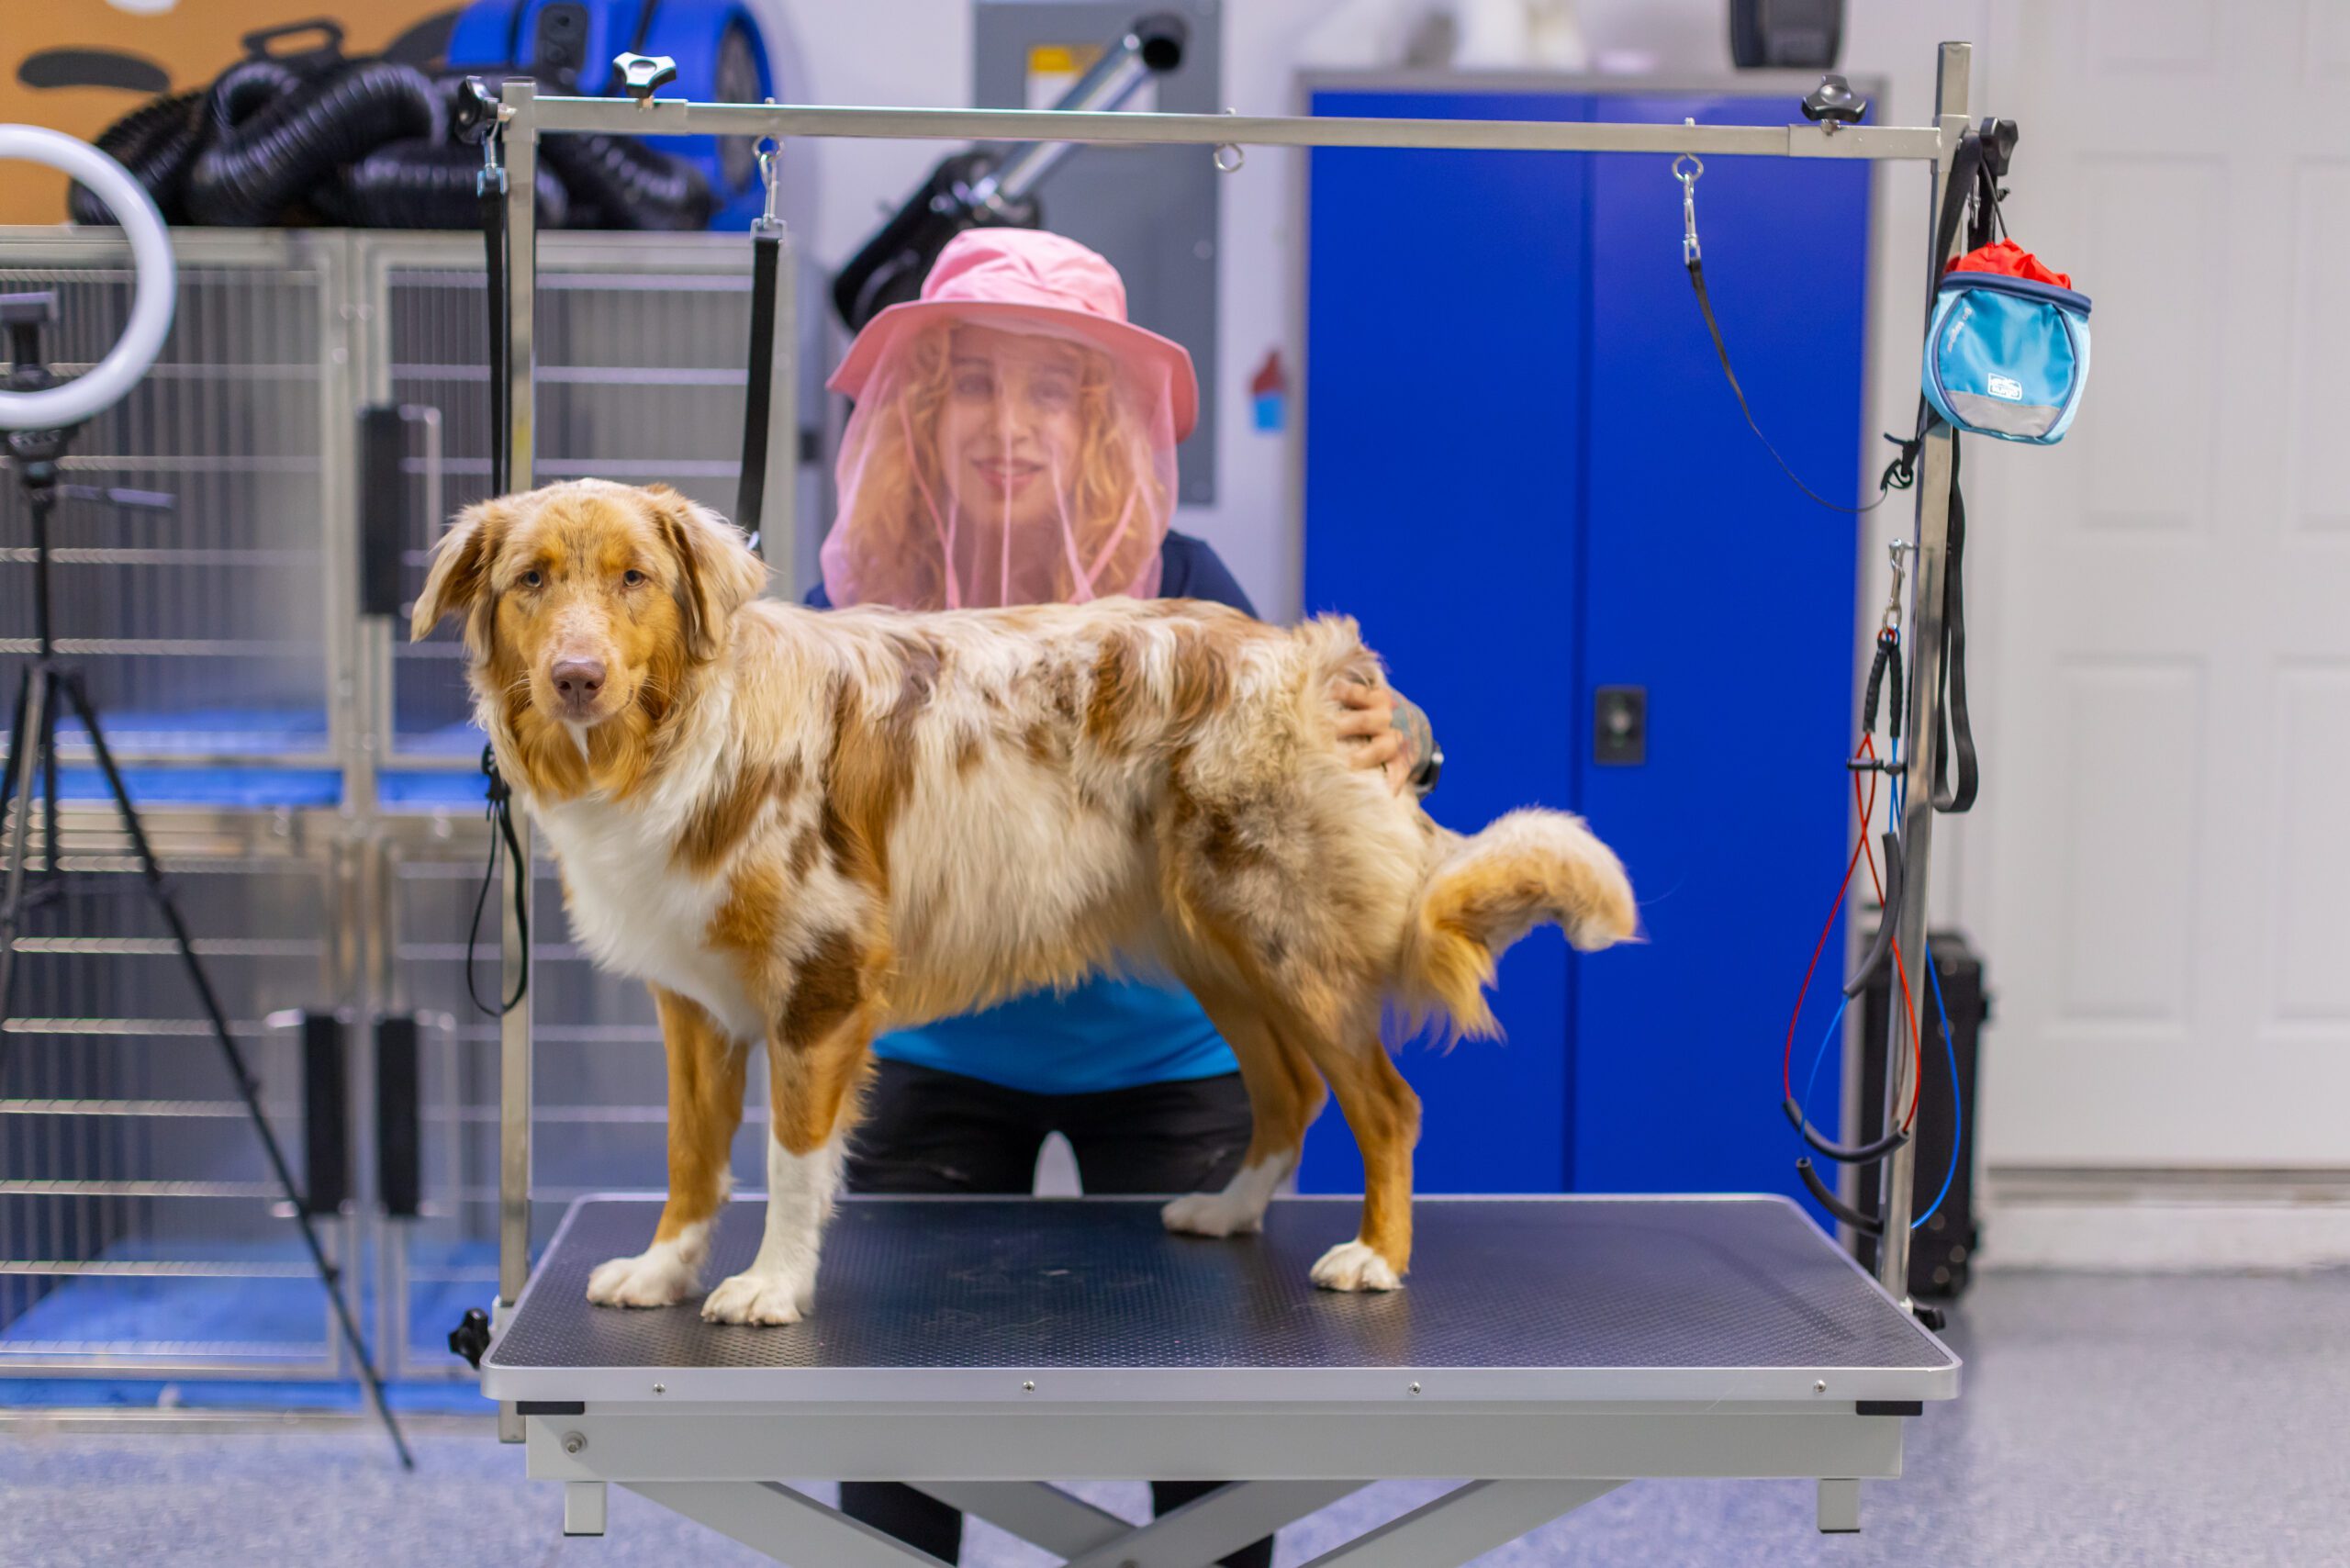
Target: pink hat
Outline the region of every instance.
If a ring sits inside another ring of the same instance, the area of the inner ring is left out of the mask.
[[[1160,374],[1172,393],[1175,440],[1189,436],[1197,420],[1197,382],[1189,353],[1181,345],[1128,321],[1124,285],[1116,270],[1099,253],[1071,240],[1042,230],[984,227],[965,231],[947,242],[923,284],[920,299],[886,308],[860,331],[827,386],[856,399],[890,346],[905,332],[936,319],[1030,321],[1090,340],[1124,363]]]

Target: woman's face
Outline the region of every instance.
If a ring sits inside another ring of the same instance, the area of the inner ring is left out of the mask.
[[[951,489],[967,517],[1013,527],[1061,521],[1064,490],[1073,476],[1080,442],[1080,394],[1083,366],[1080,349],[1054,339],[976,326],[957,327],[950,340],[949,394],[939,425],[940,457]]]

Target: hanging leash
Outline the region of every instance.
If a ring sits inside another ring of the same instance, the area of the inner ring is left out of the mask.
[[[1964,588],[1964,505],[1960,481],[1960,442],[1955,429],[1950,434],[1952,471],[1946,560],[1942,581],[1942,624],[1937,680],[1942,721],[1932,740],[1933,808],[1942,814],[1964,814],[1979,793],[1979,763],[1972,731],[1966,683]],[[1907,439],[1887,434],[1897,454],[1879,476],[1876,498],[1854,507],[1830,500],[1805,484],[1760,428],[1735,372],[1707,290],[1695,207],[1695,184],[1704,172],[1703,161],[1693,154],[1682,154],[1671,167],[1683,190],[1683,256],[1697,306],[1739,409],[1756,439],[1797,490],[1822,508],[1855,516],[1874,511],[1896,491],[1912,488],[1925,441],[1938,417],[1922,395],[1914,432]],[[1982,132],[1971,128],[1963,134],[1938,219],[1928,296],[1929,321],[1943,263],[1964,221],[1970,252],[2006,233],[1994,157],[1986,155]],[[1882,633],[1870,680],[1871,705],[1890,655],[1894,662],[1893,724],[1899,734],[1898,633],[1888,644]]]
[[[1822,508],[1855,515],[1866,514],[1884,503],[1893,490],[1908,488],[1913,481],[1916,455],[1922,447],[1922,436],[1897,442],[1901,454],[1880,476],[1877,498],[1861,506],[1847,506],[1821,496],[1804,482],[1761,429],[1740,383],[1711,304],[1705,278],[1695,209],[1695,185],[1704,171],[1703,161],[1692,153],[1676,158],[1671,170],[1683,187],[1684,229],[1683,253],[1694,297],[1739,409],[1755,438],[1798,491]]]
[[[465,972],[468,993],[476,1008],[484,1014],[501,1017],[520,1004],[529,986],[531,945],[526,882],[519,868],[525,865],[512,817],[511,790],[498,767],[491,748],[485,745],[480,767],[487,779],[487,816],[494,829],[488,857],[467,935]],[[483,1000],[475,976],[481,923],[496,877],[501,842],[509,862],[519,872],[511,878],[514,912],[523,959],[513,993],[494,1005]]]
[[[486,744],[479,765],[486,780],[487,816],[494,830],[466,944],[465,974],[468,996],[480,1013],[501,1017],[520,1005],[531,983],[531,946],[528,919],[528,868],[512,819],[512,790],[498,767],[493,748]],[[485,244],[491,495],[503,496],[511,486],[511,403],[509,374],[508,272],[512,260],[507,211],[508,174],[499,161],[499,109],[476,79],[466,85],[487,106],[483,126],[484,166],[476,178]],[[494,1006],[482,999],[476,974],[481,920],[497,877],[501,844],[509,857],[515,916],[520,935],[520,960],[513,993]]]
[[[746,533],[751,549],[763,557],[761,521],[769,454],[771,408],[780,263],[785,227],[778,213],[780,176],[780,145],[771,138],[762,139],[756,155],[765,191],[765,210],[751,225],[754,263],[747,390],[737,503],[733,522]]]

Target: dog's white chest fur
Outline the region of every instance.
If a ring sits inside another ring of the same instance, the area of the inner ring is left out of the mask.
[[[638,810],[590,799],[542,807],[535,812],[562,867],[573,936],[598,965],[676,991],[699,1003],[738,1040],[763,1039],[767,1027],[727,958],[709,948],[704,938],[725,894],[722,879],[691,877],[667,864]]]

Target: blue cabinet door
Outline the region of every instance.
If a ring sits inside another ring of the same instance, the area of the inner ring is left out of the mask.
[[[1574,961],[1572,1184],[1577,1191],[1799,1191],[1793,1133],[1777,1110],[1789,1012],[1846,856],[1858,521],[1804,498],[1739,414],[1681,262],[1681,192],[1663,156],[1615,155],[1593,159],[1588,495],[1582,607],[1585,736],[1593,688],[1623,683],[1647,690],[1648,760],[1631,767],[1580,763],[1582,808],[1634,871],[1648,942]],[[1853,504],[1861,479],[1868,167],[1841,161],[1719,157],[1707,161],[1695,197],[1708,295],[1757,421],[1796,474],[1828,498]],[[1794,106],[1753,97],[1609,97],[1595,118],[1672,123],[1785,123]],[[1831,935],[1796,1042],[1796,1084],[1828,1020],[1843,974],[1841,935]],[[1834,1127],[1841,1064],[1832,1049],[1814,1104]]]
[[[1449,826],[1471,832],[1513,806],[1573,804],[1579,512],[1584,420],[1584,229],[1591,166],[1583,157],[1325,148],[1311,153],[1304,421],[1304,608],[1356,615],[1400,689],[1432,713],[1449,761],[1431,812]],[[1557,1192],[1567,1176],[1569,964],[1557,933],[1540,931],[1505,960],[1495,1007],[1508,1039],[1467,1043],[1446,1054],[1409,1044],[1399,1062],[1427,1103],[1416,1172],[1424,1192]],[[1316,95],[1315,114],[1572,119],[1588,118],[1588,100],[1577,95],[1344,93]],[[1334,1107],[1309,1135],[1300,1177],[1307,1191],[1360,1190],[1360,1162]]]
[[[1581,811],[1626,859],[1642,900],[1648,942],[1584,958],[1539,932],[1505,960],[1495,1004],[1509,1038],[1401,1058],[1427,1105],[1418,1170],[1424,1191],[1795,1191],[1793,1136],[1776,1111],[1787,1013],[1844,857],[1857,523],[1802,498],[1746,428],[1725,383],[1680,261],[1680,193],[1663,157],[1318,149],[1310,164],[1304,498],[1306,609],[1356,614],[1403,689],[1427,707],[1449,756],[1433,813],[1463,831],[1528,802]],[[1758,420],[1807,483],[1848,502],[1860,482],[1868,170],[1840,162],[1716,158],[1696,197],[1713,299]],[[1318,92],[1316,114],[1783,123],[1795,106],[1766,98],[1479,92],[1452,90]],[[1600,767],[1589,745],[1596,688],[1639,686],[1649,703],[1646,761]],[[1309,1138],[1302,1182],[1323,1191],[1360,1184],[1357,1156],[1334,1114]],[[1841,933],[1831,940],[1798,1041],[1798,1076],[1825,1024],[1841,975]],[[1815,1103],[1832,1117],[1841,1077],[1832,1055]]]

